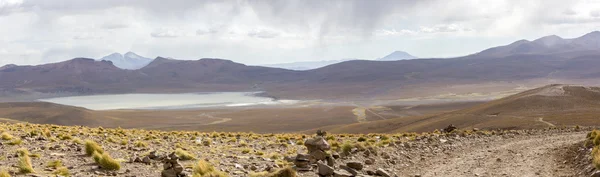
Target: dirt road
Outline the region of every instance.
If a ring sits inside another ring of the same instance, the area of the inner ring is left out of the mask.
[[[483,142],[478,142],[470,145],[466,144],[462,145],[463,147],[444,154],[438,154],[438,157],[428,159],[423,161],[408,169],[409,174],[420,174],[425,177],[434,176],[517,176],[521,177],[538,176],[572,176],[575,172],[562,162],[561,158],[557,156],[558,151],[585,139],[585,132],[576,132],[574,133],[563,133],[547,135],[527,135],[513,138],[501,139]]]

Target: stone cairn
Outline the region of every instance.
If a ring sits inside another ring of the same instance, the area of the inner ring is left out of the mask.
[[[314,137],[305,141],[304,144],[308,150],[308,154],[298,154],[294,161],[295,166],[297,171],[308,171],[312,170],[312,166],[317,164],[317,162],[326,162],[328,166],[334,166],[334,160],[332,156],[325,152],[331,148],[328,142],[325,140],[326,132],[319,130],[317,132],[317,136]]]
[[[164,177],[185,177],[189,176],[188,174],[184,172],[184,168],[179,162],[179,157],[173,152],[163,159],[163,166],[164,170],[161,172],[161,176]]]

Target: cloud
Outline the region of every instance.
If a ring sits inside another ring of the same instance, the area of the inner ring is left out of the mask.
[[[474,29],[462,26],[463,25],[453,24],[439,24],[430,27],[422,26],[420,27],[419,32],[426,33],[442,33],[461,32],[467,32],[474,31]]]
[[[196,35],[203,36],[201,35],[205,35],[216,34],[220,32],[216,29],[212,28],[208,29],[200,29],[196,30]]]
[[[572,9],[565,9],[562,13],[562,14],[567,15],[575,15],[578,13]]]
[[[410,30],[405,29],[399,30],[398,31],[395,29],[387,30],[389,29],[379,29],[381,30],[376,30],[374,33],[375,36],[395,36],[408,35],[412,35],[417,34],[417,32]]]
[[[85,32],[83,33],[81,33],[74,36],[73,39],[78,40],[85,40],[98,39],[102,39],[102,37],[91,33]]]
[[[6,15],[17,12],[22,10],[21,5],[23,4],[23,0],[0,0],[0,15]]]
[[[235,59],[248,63],[264,63],[276,60],[328,60],[342,58],[374,58],[400,47],[421,56],[443,55],[444,51],[462,52],[466,53],[524,38],[529,39],[552,34],[571,37],[597,29],[600,23],[599,2],[587,0],[532,0],[528,1],[514,0],[481,1],[475,0],[420,0],[350,0],[306,1],[252,0],[218,1],[178,0],[167,3],[161,0],[0,0],[0,34],[9,34],[0,39],[0,47],[12,53],[8,58],[12,61],[19,61],[19,55],[28,51],[46,52],[28,55],[29,62],[40,61],[45,57],[55,60],[76,55],[89,56],[101,56],[112,52],[129,51],[179,58],[217,57]],[[468,46],[456,45],[456,41],[477,41]],[[52,49],[57,47],[70,48],[59,52]],[[109,43],[112,45],[96,45],[100,43]],[[181,48],[183,44],[190,48]],[[170,39],[167,44],[163,39]]]
[[[160,28],[155,31],[150,33],[151,36],[155,38],[175,38],[179,37],[184,36],[184,32],[182,30],[173,28]]]
[[[131,25],[126,23],[120,22],[108,22],[103,24],[102,23],[101,27],[107,29],[118,29],[127,28]]]
[[[251,37],[261,38],[265,39],[270,38],[275,38],[279,36],[280,34],[279,32],[270,30],[260,29],[256,29],[247,33],[248,36]]]
[[[600,9],[598,10],[596,10],[590,11],[590,16],[596,18],[600,17]]]

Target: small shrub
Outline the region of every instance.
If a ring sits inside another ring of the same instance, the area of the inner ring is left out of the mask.
[[[368,140],[364,137],[360,137],[356,140],[359,142],[364,142]]]
[[[0,177],[11,177],[7,170],[3,169],[1,170],[0,171]]]
[[[268,174],[264,177],[296,177],[297,175],[296,171],[290,167],[286,167],[278,170],[270,174]]]
[[[84,144],[82,140],[80,138],[74,137],[76,138],[73,138],[72,142],[76,144]]]
[[[240,151],[244,154],[247,154],[252,150],[248,148],[245,148]]]
[[[47,163],[46,167],[51,168],[58,169],[58,168],[63,166],[62,161],[60,160],[56,160],[48,162],[48,165]]]
[[[198,161],[195,165],[193,165],[192,177],[227,177],[228,175],[222,172],[215,169],[212,165],[207,162],[203,160]]]
[[[103,168],[101,169],[110,170],[115,170],[115,171],[120,169],[121,167],[120,162],[112,158],[108,153],[104,153],[101,157],[98,164]]]
[[[209,138],[205,138],[204,140],[203,138],[202,144],[205,146],[210,146],[212,144],[212,140]]]
[[[23,142],[23,140],[21,139],[14,139],[7,144],[12,145],[21,145]]]
[[[341,146],[341,152],[347,155],[348,153],[349,155],[351,151],[354,146],[351,144],[347,142],[345,143]]]
[[[145,142],[141,141],[137,141],[136,143],[135,141],[135,147],[146,147],[149,145]]]
[[[64,167],[60,167],[58,168],[52,173],[59,176],[62,176],[67,177],[71,175],[68,169],[69,168]]]
[[[193,160],[197,158],[192,154],[182,149],[179,148],[175,150],[175,154],[180,157],[181,160]]]
[[[72,136],[69,134],[59,134],[58,137],[60,140],[68,140],[72,139]]]
[[[2,140],[12,140],[13,138],[13,136],[6,132],[4,132],[0,135]]]
[[[85,151],[87,156],[92,156],[95,151],[99,152],[100,154],[104,153],[104,151],[101,146],[100,146],[95,142],[90,140],[86,140],[85,143]]]
[[[102,158],[102,153],[101,155],[98,151],[94,151],[92,157],[94,161],[94,162],[99,163],[100,163],[100,161]]]
[[[19,170],[19,172],[24,174],[33,173],[35,172],[32,166],[32,163],[30,158],[28,155],[24,155],[19,157],[18,164],[17,166]]]

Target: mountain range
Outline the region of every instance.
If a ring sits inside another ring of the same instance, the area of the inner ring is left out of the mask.
[[[362,60],[360,59],[356,59],[348,58],[346,59],[336,60],[314,61],[310,61],[296,62],[288,63],[272,64],[264,65],[262,66],[270,67],[281,68],[293,70],[307,70],[319,68],[329,65],[330,65],[347,61],[356,60]],[[403,60],[410,59],[417,59],[417,57],[411,55],[406,52],[402,51],[396,51],[382,58],[378,58],[374,60],[387,61]]]
[[[88,94],[111,93],[225,91],[265,91],[270,96],[282,98],[305,99],[367,99],[372,97],[395,98],[425,89],[441,89],[437,86],[448,86],[464,84],[477,84],[493,82],[516,83],[526,83],[532,80],[585,80],[591,82],[600,78],[600,73],[597,69],[600,65],[600,32],[593,32],[577,38],[571,39],[549,36],[532,41],[521,40],[505,46],[491,48],[478,53],[462,57],[441,59],[437,58],[413,60],[383,61],[363,60],[346,61],[311,70],[300,71],[259,66],[250,66],[221,59],[177,60],[158,57],[145,66],[137,70],[121,69],[111,61],[96,61],[92,59],[78,58],[62,62],[31,66],[6,65],[0,68],[0,96],[16,94]],[[416,90],[408,88],[421,88]]]

